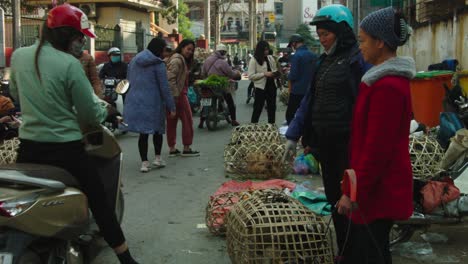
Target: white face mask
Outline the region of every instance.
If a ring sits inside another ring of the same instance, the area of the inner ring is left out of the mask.
[[[84,50],[84,49],[86,42],[86,38],[83,37],[82,39],[78,39],[73,41],[70,46],[69,53],[70,53],[77,58],[80,58]]]

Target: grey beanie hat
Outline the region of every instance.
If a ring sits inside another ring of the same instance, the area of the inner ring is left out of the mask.
[[[385,42],[390,48],[395,49],[399,46],[403,45],[406,41],[408,37],[408,28],[406,23],[404,19],[400,19],[401,32],[401,36],[397,36],[394,29],[395,21],[395,11],[392,7],[388,7],[371,13],[363,19],[360,25],[361,29],[367,33]]]

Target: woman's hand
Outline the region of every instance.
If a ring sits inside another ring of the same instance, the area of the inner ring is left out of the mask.
[[[169,118],[174,119],[175,119],[176,115],[176,112],[175,111],[171,111],[170,113],[169,111]]]
[[[11,117],[9,116],[5,116],[0,118],[0,123],[6,123],[11,122],[13,121]]]
[[[266,72],[265,71],[264,76],[270,78],[274,77],[274,76],[273,72]]]
[[[350,214],[353,211],[357,208],[357,204],[353,203],[348,196],[344,195],[343,194],[337,204],[337,209],[339,214],[346,215]]]

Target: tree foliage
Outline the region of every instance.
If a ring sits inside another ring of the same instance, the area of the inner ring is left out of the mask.
[[[300,24],[296,30],[296,33],[301,35],[304,39],[305,40],[305,44],[310,48],[312,48],[318,46],[319,46],[319,42],[312,36],[309,25],[304,24]]]
[[[179,1],[178,12],[178,30],[181,35],[185,38],[194,39],[194,36],[191,30],[191,24],[190,19],[185,15],[189,12],[189,8],[187,4],[185,4],[183,0],[177,0]]]

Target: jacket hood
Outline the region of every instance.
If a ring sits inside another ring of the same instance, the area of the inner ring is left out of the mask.
[[[162,59],[156,56],[150,51],[147,49],[145,49],[134,58],[135,59],[135,63],[141,66],[145,67],[150,66],[155,64],[159,64],[164,62]]]
[[[414,78],[416,74],[416,70],[415,63],[414,59],[410,57],[395,57],[386,61],[379,65],[375,66],[371,68],[366,72],[362,78],[363,82],[370,86],[383,77],[388,76],[399,76],[404,77],[410,79]]]
[[[220,55],[222,54],[218,51],[216,51],[212,54],[215,56],[220,59],[226,59],[226,56]]]
[[[184,56],[178,53],[174,53],[170,58],[170,60],[175,59],[180,59],[185,62],[185,58],[183,57]]]

